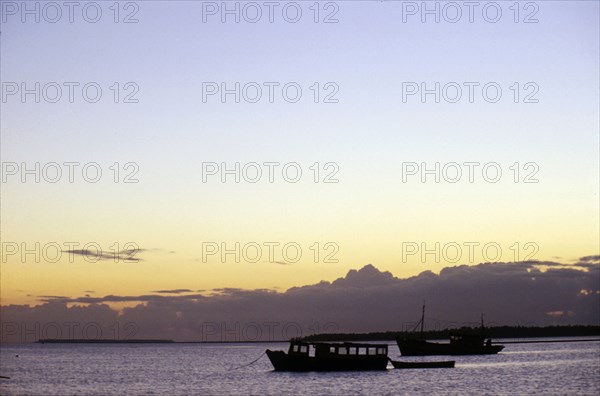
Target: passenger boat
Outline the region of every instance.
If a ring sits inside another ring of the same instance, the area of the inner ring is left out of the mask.
[[[337,343],[305,342],[298,340],[292,340],[287,353],[283,351],[274,351],[267,349],[266,353],[276,371],[353,371],[386,370],[388,363],[388,344]]]
[[[481,322],[481,332],[478,334],[455,333],[451,335],[449,343],[441,343],[426,341],[423,336],[425,306],[423,306],[421,321],[416,325],[421,324],[421,338],[397,338],[396,340],[402,356],[419,356],[442,355],[473,355],[496,354],[501,351],[504,347],[503,345],[492,345],[491,339],[486,340],[483,321],[483,315]]]
[[[411,369],[434,368],[455,368],[455,361],[448,361],[426,362],[407,362],[390,360],[393,365],[395,369]]]

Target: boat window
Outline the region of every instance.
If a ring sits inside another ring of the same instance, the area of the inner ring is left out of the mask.
[[[297,345],[293,345],[293,350],[294,352],[298,352],[298,350],[299,346]]]
[[[381,348],[377,348],[377,353],[378,355],[382,355],[386,353],[385,352],[384,348],[380,347]]]
[[[365,349],[367,348],[358,348],[358,354],[361,355],[366,355],[367,350]]]
[[[335,353],[336,349],[334,346],[331,346],[330,349],[330,353]]]
[[[343,347],[341,347],[340,349],[339,347],[338,354],[341,355],[346,355],[347,353],[347,348]]]
[[[308,346],[304,345],[306,346],[301,346],[300,348],[300,352],[303,353],[307,353],[308,351]]]
[[[376,348],[374,347],[369,347],[368,350],[368,354],[371,355],[375,355],[376,353]]]
[[[357,353],[357,348],[355,347],[350,347],[349,350],[349,354],[354,355],[358,354]]]

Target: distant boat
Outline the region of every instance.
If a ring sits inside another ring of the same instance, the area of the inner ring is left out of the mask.
[[[396,340],[402,356],[419,356],[442,355],[473,355],[496,354],[501,351],[504,347],[503,345],[492,345],[491,339],[486,339],[484,331],[483,316],[481,322],[481,330],[480,334],[455,333],[451,335],[449,343],[441,343],[426,341],[423,336],[425,305],[423,306],[421,321],[416,325],[421,324],[421,336],[419,339],[411,338],[397,338]]]
[[[406,362],[390,360],[393,365],[395,369],[410,369],[433,368],[455,368],[455,361],[448,361],[426,362]]]
[[[388,362],[388,344],[334,343],[315,343],[292,340],[287,353],[283,351],[274,351],[267,349],[266,353],[276,371],[353,371],[386,370]]]

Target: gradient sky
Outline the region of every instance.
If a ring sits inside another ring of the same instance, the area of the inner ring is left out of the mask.
[[[533,259],[570,261],[599,252],[598,170],[599,90],[599,3],[595,1],[538,1],[537,23],[514,23],[509,2],[500,2],[504,14],[499,23],[487,23],[477,11],[474,23],[420,22],[417,15],[402,23],[402,2],[374,1],[339,2],[338,23],[313,23],[310,2],[301,2],[304,15],[298,24],[287,23],[276,13],[275,23],[221,23],[216,15],[202,22],[202,2],[138,2],[137,24],[113,23],[110,2],[102,2],[103,18],[96,24],[87,23],[76,13],[74,23],[21,22],[18,16],[4,15],[1,27],[1,83],[96,82],[104,89],[99,103],[86,103],[76,91],[75,102],[36,103],[30,98],[24,104],[14,95],[1,104],[1,154],[3,163],[97,162],[105,173],[99,183],[86,183],[77,173],[75,182],[37,183],[7,176],[1,190],[2,244],[97,243],[104,249],[130,242],[145,250],[136,255],[142,261],[89,263],[79,256],[71,263],[66,253],[58,263],[2,256],[1,304],[36,303],[38,295],[80,296],[91,291],[97,295],[138,295],[156,289],[281,288],[331,280],[369,263],[402,278],[428,270],[437,271],[454,263],[416,255],[402,260],[402,242],[434,243],[496,242],[502,249],[501,261],[516,261],[511,246],[531,242],[539,248]],[[278,96],[274,103],[222,103],[215,99],[202,102],[202,82],[299,82],[305,94],[299,103],[287,103]],[[216,176],[202,183],[202,162],[270,162],[298,162],[305,173],[298,184],[286,183],[279,175],[274,183],[220,183]],[[504,91],[499,103],[486,103],[479,94],[473,103],[402,101],[402,82],[453,82],[498,82]],[[402,162],[462,162],[499,163],[504,173],[500,183],[486,183],[478,173],[474,183],[420,182],[417,176],[402,182]],[[259,263],[212,260],[202,263],[202,243],[297,242],[303,249],[302,259],[291,266],[268,262],[266,247]],[[315,82],[338,84],[338,103],[313,103],[308,87]],[[138,164],[137,184],[114,183],[109,168],[114,162]],[[337,184],[314,183],[309,168],[314,162],[338,164]],[[537,163],[539,183],[514,183],[509,167],[514,163]],[[137,103],[113,103],[109,87],[115,82],[138,84]],[[516,82],[538,84],[537,103],[514,103],[509,89]],[[339,245],[335,263],[314,262],[311,247],[315,242]],[[477,248],[474,260],[468,260],[466,247],[459,264],[476,264],[485,260]]]

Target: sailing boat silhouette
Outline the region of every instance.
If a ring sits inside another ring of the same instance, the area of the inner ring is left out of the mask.
[[[504,347],[503,345],[492,345],[491,339],[486,340],[485,330],[482,313],[481,320],[481,332],[478,334],[460,333],[456,332],[451,334],[449,343],[441,343],[431,342],[424,339],[424,330],[425,304],[423,304],[421,319],[417,326],[420,324],[420,338],[397,337],[396,341],[402,356],[419,356],[442,355],[473,355],[496,354],[501,351]]]

